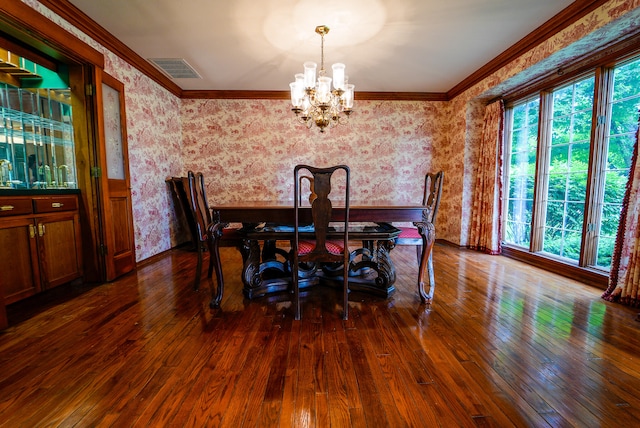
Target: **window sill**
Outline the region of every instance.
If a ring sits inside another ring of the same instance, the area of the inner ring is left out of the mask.
[[[539,253],[534,253],[514,247],[503,244],[502,255],[533,265],[540,268],[575,280],[604,290],[607,288],[609,277],[607,273],[597,269],[577,266],[576,264],[567,263]]]

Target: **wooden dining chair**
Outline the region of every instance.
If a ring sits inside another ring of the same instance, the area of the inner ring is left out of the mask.
[[[223,281],[221,281],[222,275],[221,268],[212,255],[210,228],[213,224],[211,211],[208,202],[203,174],[199,172],[188,171],[187,177],[188,183],[188,194],[193,225],[192,237],[194,246],[197,252],[197,263],[194,284],[194,289],[198,291],[200,283],[204,252],[209,252],[209,259],[208,278],[211,278],[215,267],[218,280],[218,287],[220,288]],[[235,228],[225,228],[219,241],[225,243],[226,246],[233,246],[240,245],[241,239]],[[218,289],[216,294],[216,290],[212,290],[213,298],[212,303],[220,304],[217,297],[222,295],[222,290]]]
[[[192,237],[194,246],[197,253],[197,262],[194,285],[194,289],[198,290],[200,282],[202,269],[203,253],[208,251],[208,238],[207,231],[212,220],[206,195],[203,174],[199,172],[188,171],[187,177],[188,181],[189,197],[191,213],[195,229]]]
[[[348,319],[348,308],[349,250],[348,246],[349,234],[349,193],[350,171],[348,166],[341,165],[325,168],[319,168],[306,165],[297,165],[294,169],[294,238],[292,242],[291,260],[292,284],[294,295],[294,303],[295,319],[299,320],[301,315],[299,281],[299,268],[301,264],[318,264],[324,262],[329,263],[342,264],[343,270],[343,319]],[[311,218],[304,216],[304,211],[308,212],[309,208],[302,208],[300,200],[301,182],[300,178],[302,174],[307,174],[312,177],[313,188],[311,192],[316,194],[311,204]],[[344,171],[344,182],[340,182],[338,188],[343,187],[344,192],[332,189],[332,178],[334,173],[339,170]],[[344,205],[344,216],[338,220],[332,221],[333,209],[333,201]],[[301,227],[307,223],[312,220],[313,232],[302,232]],[[331,228],[338,232],[332,232],[332,240],[327,240],[331,222]]]
[[[425,220],[435,225],[442,192],[443,180],[444,175],[443,170],[435,173],[426,173],[424,181],[424,187],[422,204],[426,209],[426,216]],[[402,231],[394,243],[397,245],[407,245],[416,246],[416,252],[418,263],[420,264],[423,250],[422,245],[423,241],[421,235],[416,227],[397,227]],[[433,269],[432,250],[427,257],[427,267],[431,288],[435,288],[435,281]],[[420,270],[424,267],[420,266]]]

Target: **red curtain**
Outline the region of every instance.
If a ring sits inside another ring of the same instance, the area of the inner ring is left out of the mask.
[[[503,169],[502,150],[503,140],[504,102],[500,100],[487,105],[485,111],[482,138],[476,169],[477,173],[474,189],[469,239],[469,248],[492,254],[499,254],[501,250],[500,234],[502,189],[502,173]]]
[[[636,307],[640,306],[638,295],[640,283],[640,165],[637,161],[638,153],[638,141],[640,137],[640,130],[637,130],[632,162],[623,203],[611,268],[608,287],[602,297],[606,300],[625,304]]]

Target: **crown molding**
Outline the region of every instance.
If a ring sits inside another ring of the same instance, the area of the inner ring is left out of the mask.
[[[251,91],[229,90],[183,90],[181,94],[181,98],[186,99],[257,99],[288,100],[290,97],[290,91]],[[447,101],[447,93],[407,92],[355,92],[355,100],[366,100],[411,101]]]
[[[0,5],[0,27],[3,33],[26,45],[36,49],[52,59],[66,63],[71,62],[87,62],[101,68],[104,67],[104,55],[58,25],[51,25],[51,21],[26,4],[19,0],[4,0]]]
[[[182,89],[153,65],[139,55],[104,28],[90,18],[79,9],[67,0],[39,0],[39,2],[64,19],[90,37],[133,66],[166,89],[177,97],[181,96]]]
[[[446,101],[454,98],[541,43],[609,1],[610,0],[576,0],[552,18],[483,66],[445,93],[399,92],[359,92],[355,95],[357,100],[393,100]],[[170,79],[76,7],[67,0],[38,0],[45,6],[148,76],[175,95],[181,98],[226,99],[285,99],[289,96],[287,91],[245,91],[223,90],[183,90]]]
[[[447,98],[452,99],[469,89],[484,79],[535,47],[574,23],[586,15],[609,1],[610,0],[577,0],[516,43],[470,75],[447,92]]]
[[[448,101],[447,93],[427,92],[363,92],[355,92],[355,100],[377,100],[410,101]]]
[[[186,99],[268,99],[272,100],[287,99],[291,96],[288,91],[265,91],[233,90],[183,90],[181,93],[181,98]]]

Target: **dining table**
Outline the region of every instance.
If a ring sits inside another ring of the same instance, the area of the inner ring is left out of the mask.
[[[244,294],[248,299],[289,289],[290,279],[287,250],[277,243],[293,239],[293,228],[295,213],[293,201],[241,201],[237,202],[214,204],[210,206],[213,219],[208,231],[211,263],[215,270],[217,286],[212,291],[211,308],[219,308],[224,292],[224,281],[219,250],[222,242],[227,246],[225,229],[232,224],[243,224],[235,233],[236,244],[243,258],[242,280]],[[435,240],[434,225],[428,221],[429,215],[424,205],[397,204],[389,202],[351,202],[349,209],[349,240],[362,242],[362,246],[353,251],[354,257],[350,271],[349,283],[350,290],[360,290],[388,297],[394,290],[396,274],[390,253],[394,246],[394,241],[400,232],[392,223],[412,223],[418,230],[423,242],[418,275],[418,292],[422,302],[431,302],[434,289],[426,272],[428,255]],[[314,285],[319,281],[343,281],[325,271],[303,280],[301,288]],[[300,224],[312,224],[310,206],[301,206],[299,212]],[[338,222],[344,219],[345,209],[337,202],[332,211],[332,221]],[[300,230],[311,237],[311,231]]]

